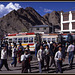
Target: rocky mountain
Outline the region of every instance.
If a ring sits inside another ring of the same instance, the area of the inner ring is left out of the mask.
[[[59,13],[55,11],[54,11],[51,13],[45,14],[47,15],[42,16],[31,7],[28,7],[24,9],[22,8],[18,9],[17,11],[15,10],[12,11],[5,16],[4,15],[1,19],[0,17],[0,30],[1,32],[6,34],[7,33],[23,32],[28,32],[28,31],[31,26],[40,25],[50,25],[54,24],[52,25],[60,24],[60,13]]]
[[[60,15],[61,11],[53,11],[53,12],[45,14],[43,17],[47,20],[50,21],[48,22],[53,24],[51,25],[60,25]]]

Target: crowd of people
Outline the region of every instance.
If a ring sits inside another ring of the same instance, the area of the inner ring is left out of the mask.
[[[43,73],[42,72],[43,67],[48,73],[49,71],[49,67],[54,66],[57,74],[58,72],[63,73],[62,66],[62,65],[65,60],[66,56],[68,56],[68,63],[70,68],[72,69],[74,55],[75,49],[74,51],[75,47],[73,43],[74,42],[67,42],[64,44],[63,44],[59,42],[60,43],[52,42],[51,44],[49,40],[48,43],[45,41],[41,43],[43,44],[41,44],[37,41],[35,45],[35,57],[37,58],[39,67],[39,73]],[[21,43],[20,42],[18,48],[15,42],[13,47],[13,49],[10,43],[9,45],[6,43],[2,45],[3,49],[2,47],[1,54],[1,58],[0,71],[1,71],[2,66],[3,68],[3,64],[9,72],[11,69],[9,69],[7,61],[7,57],[9,56],[10,57],[12,56],[13,61],[11,62],[10,66],[15,67],[16,67],[17,63],[22,64],[22,68],[21,72],[24,73],[29,73],[27,72],[31,73],[31,66],[30,61],[32,60],[32,56],[30,50],[29,45],[26,46],[26,48],[23,47]]]
[[[59,42],[60,43],[52,42],[51,44],[48,42],[49,43],[45,42],[40,45],[39,44],[37,41],[36,48],[35,47],[36,50],[35,57],[37,52],[37,56],[39,67],[39,72],[42,73],[42,68],[44,68],[48,71],[47,72],[49,71],[49,67],[50,67],[53,65],[51,64],[55,64],[53,66],[54,66],[57,74],[58,72],[63,73],[62,66],[62,64],[65,60],[66,56],[68,56],[68,61],[69,67],[71,70],[73,65],[73,61],[75,50],[75,46],[73,42],[67,42],[63,44]],[[45,64],[46,61],[46,66]],[[37,49],[38,48],[40,49]]]
[[[18,48],[16,44],[17,43],[12,43],[14,44],[13,49],[10,43],[9,45],[6,43],[2,45],[1,55],[1,59],[0,70],[1,72],[1,69],[3,66],[4,65],[8,71],[11,71],[11,69],[9,69],[7,61],[8,55],[10,58],[11,56],[13,60],[10,65],[12,67],[16,67],[17,63],[22,64],[22,73],[32,72],[31,71],[31,67],[30,62],[32,57],[30,53],[29,45],[28,44],[26,48],[23,47],[21,43],[20,42]],[[28,72],[28,70],[29,70],[29,71]]]

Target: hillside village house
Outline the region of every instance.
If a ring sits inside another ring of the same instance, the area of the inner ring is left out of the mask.
[[[37,26],[32,26],[29,30],[29,32],[43,32],[47,34],[52,32],[52,27],[51,27],[48,25],[35,25]]]
[[[67,12],[61,13],[61,33],[75,33],[75,11],[71,11]]]
[[[54,33],[59,33],[60,32],[60,28],[57,24],[57,26],[53,26],[52,24],[52,26],[48,25],[35,25],[37,26],[32,26],[29,30],[29,32],[44,32],[45,34]]]

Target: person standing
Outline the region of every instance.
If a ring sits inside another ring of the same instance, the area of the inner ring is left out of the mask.
[[[7,50],[5,45],[1,51],[1,60],[0,69],[0,71],[3,66],[4,65],[9,72],[10,70],[8,66],[7,59]]]
[[[7,51],[7,57],[8,55],[8,43],[5,43],[5,44]]]
[[[47,44],[50,49],[50,41],[48,41]]]
[[[29,55],[28,50],[25,50],[24,54],[22,55],[21,56],[22,68],[22,73],[28,73],[29,63],[30,65],[29,61],[30,53]]]
[[[14,63],[14,67],[16,67],[17,61],[17,46],[16,44],[12,50],[12,55],[13,61],[10,65],[11,67]]]
[[[40,45],[38,41],[37,41],[35,45],[35,55],[37,58],[37,53],[40,48]]]
[[[71,43],[73,42],[71,42],[67,49],[67,53],[68,57],[69,67],[72,68],[73,61],[74,55],[74,45]]]
[[[27,48],[28,52],[29,54],[30,52],[29,46],[28,44],[26,50]]]
[[[56,72],[57,74],[60,70],[60,73],[63,73],[62,66],[62,62],[64,59],[63,60],[62,49],[60,45],[59,48],[57,49],[60,49],[56,52],[55,56],[56,66]]]
[[[12,54],[12,49],[11,42],[8,47],[8,55],[11,56]]]
[[[43,57],[43,46],[41,44],[40,48],[37,53],[37,57],[39,66],[39,72],[42,73],[42,69]]]
[[[21,56],[23,52],[22,48],[20,48],[17,52],[17,59],[18,63],[21,63],[21,59],[20,61],[21,57]]]
[[[24,50],[24,48],[21,43],[19,43],[18,50],[22,49],[23,52]]]
[[[67,49],[70,44],[68,41],[65,43],[66,51]]]
[[[46,66],[47,70],[49,70],[49,64],[50,58],[49,54],[50,56],[49,51],[49,47],[50,46],[46,45],[46,48],[44,52],[45,52],[45,56]]]
[[[31,65],[30,64],[31,58],[30,56],[29,58],[29,66],[28,64],[29,68],[28,66],[28,72],[32,73],[31,72]],[[26,49],[28,50],[28,55],[29,53],[31,57],[30,51],[29,46],[28,44]]]
[[[55,42],[53,42],[53,44],[50,49],[51,49],[51,61],[50,66],[52,66],[53,62],[55,67],[56,69],[56,64],[54,59],[55,55],[55,54],[57,51],[58,50]]]
[[[43,49],[45,49],[47,44],[47,42],[45,40],[43,44]]]

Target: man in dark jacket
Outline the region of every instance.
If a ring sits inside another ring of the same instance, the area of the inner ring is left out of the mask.
[[[37,41],[35,45],[35,55],[37,58],[37,53],[40,48],[40,45],[38,41]]]
[[[28,50],[25,50],[24,54],[22,55],[21,55],[22,67],[22,73],[28,73],[29,65],[30,64],[29,61],[30,53],[29,55]]]
[[[52,66],[53,62],[55,67],[56,67],[56,66],[54,58],[55,54],[57,51],[56,43],[54,41],[50,49],[51,51],[51,62],[50,66]]]

